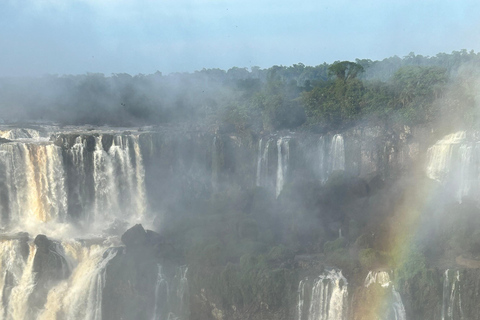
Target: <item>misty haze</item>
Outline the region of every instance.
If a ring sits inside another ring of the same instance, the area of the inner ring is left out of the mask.
[[[0,201],[0,320],[480,320],[480,52],[480,21],[477,16],[480,5],[473,1],[401,2],[375,0],[356,5],[350,1],[289,3],[182,0],[175,2],[92,0],[7,0],[0,4]]]

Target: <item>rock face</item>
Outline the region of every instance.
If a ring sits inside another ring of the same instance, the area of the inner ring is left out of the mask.
[[[188,311],[186,300],[188,296],[188,288],[186,277],[187,269],[178,268],[161,259],[162,237],[157,233],[150,230],[145,230],[142,225],[138,224],[127,230],[120,238],[125,245],[125,250],[119,250],[115,257],[109,262],[106,269],[102,303],[102,319],[108,320],[113,319],[163,320],[174,315],[186,320],[185,315]]]
[[[60,281],[69,277],[71,272],[63,251],[62,245],[49,239],[44,235],[40,234],[35,238],[34,243],[36,247],[36,250],[33,262],[33,269],[36,285],[32,293],[29,298],[29,303],[34,307],[41,309],[45,304],[49,290]]]

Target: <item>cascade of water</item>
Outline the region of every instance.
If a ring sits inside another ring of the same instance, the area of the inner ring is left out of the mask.
[[[348,285],[347,281],[340,270],[334,269],[326,272],[313,280],[311,287],[311,293],[309,299],[306,299],[307,291],[306,286],[309,282],[308,278],[300,281],[298,291],[297,316],[299,320],[344,320],[347,318],[348,298]]]
[[[342,135],[338,134],[334,135],[331,142],[330,155],[331,171],[341,170],[345,170],[345,153],[344,140]]]
[[[270,189],[276,187],[272,183],[269,173],[269,158],[270,146],[275,141],[271,138],[268,138],[264,144],[263,139],[260,139],[259,144],[258,156],[257,161],[257,166],[256,185]]]
[[[318,165],[319,177],[322,182],[325,182],[333,171],[341,171],[345,170],[345,152],[344,139],[342,135],[337,134],[332,137],[329,144],[327,141],[325,136],[321,136],[319,139],[317,147],[318,147],[318,159],[317,157]]]
[[[284,137],[277,140],[277,164],[276,187],[276,197],[278,197],[283,189],[285,182],[285,178],[288,171],[289,159],[289,152],[290,154],[289,145],[289,137]]]
[[[135,211],[137,215],[137,220],[141,219],[144,215],[147,209],[146,204],[145,176],[145,170],[143,164],[143,159],[142,154],[140,148],[139,140],[139,136],[131,136],[131,138],[133,145],[135,157],[134,159],[135,163],[135,169],[136,187],[135,192],[136,190],[135,200],[136,198],[136,209]]]
[[[259,187],[261,186],[261,182],[262,166],[262,151],[263,138],[259,139],[257,158],[256,178],[256,186]]]
[[[41,135],[39,131],[33,129],[23,128],[11,128],[13,129],[0,131],[0,137],[6,139],[12,140],[27,139],[36,139],[40,138]]]
[[[153,315],[152,320],[161,320],[165,319],[164,314],[168,316],[169,300],[168,302],[169,294],[169,286],[167,281],[162,271],[162,266],[158,264],[158,269],[157,280],[155,290],[155,300],[154,311]]]
[[[479,168],[477,164],[479,159],[479,150],[476,143],[467,140],[467,136],[465,131],[460,131],[446,136],[437,142],[427,150],[426,174],[430,178],[438,181],[449,186],[454,192],[458,201],[461,202],[463,197],[474,192],[478,192],[479,184]]]
[[[442,307],[442,320],[460,320],[465,319],[461,299],[461,283],[460,272],[457,270],[452,278],[448,274],[454,272],[448,269],[446,269],[444,276],[443,288]]]
[[[300,281],[297,293],[298,302],[297,305],[297,316],[298,314],[297,320],[302,320],[303,310],[304,306],[305,292],[305,284],[308,280],[308,278],[305,279]]]
[[[145,174],[143,166],[143,162],[138,141],[138,137],[133,137],[115,136],[107,153],[103,148],[102,135],[95,138],[95,149],[93,153],[93,177],[95,194],[94,199],[94,220],[98,221],[107,220],[113,220],[118,213],[129,214],[133,214],[138,221],[144,214],[146,209],[145,200]],[[133,153],[129,151],[133,145]]]
[[[65,177],[63,161],[60,147],[50,144],[42,144],[14,142],[0,145],[3,168],[6,172],[5,177],[6,195],[7,193],[10,222],[23,225],[29,222],[34,224],[38,221],[46,222],[52,220],[62,221],[66,217],[67,207],[67,194],[65,188]]]
[[[7,319],[17,320],[21,320],[26,319],[29,313],[28,301],[29,295],[33,292],[35,284],[34,279],[35,281],[33,270],[33,264],[36,251],[36,246],[32,243],[29,244],[30,250],[29,255],[21,276],[17,284],[11,291],[8,308],[7,315]]]
[[[364,286],[368,288],[370,285],[377,284],[381,286],[381,287],[391,291],[391,295],[390,310],[387,310],[387,314],[382,316],[382,319],[402,320],[406,320],[406,314],[405,310],[400,294],[396,290],[391,280],[389,272],[384,271],[370,271],[367,276],[364,282]]]
[[[179,312],[180,314],[185,312],[184,310],[188,305],[188,301],[186,300],[188,291],[188,278],[187,280],[188,267],[186,266],[182,266],[181,268],[180,266],[175,277],[177,281],[177,291],[176,289],[179,306]]]
[[[105,247],[96,245],[89,247],[83,247],[79,242],[72,242],[70,243],[64,243],[65,251],[68,258],[77,264],[71,277],[50,290],[47,299],[44,309],[37,319],[42,320],[53,320],[57,319],[74,320],[82,319],[95,320],[102,320],[102,294],[105,283],[105,274],[107,265],[116,255],[118,251],[110,249],[106,251]],[[62,313],[64,317],[58,318]]]
[[[22,309],[25,311],[25,304],[21,301],[29,294],[31,288],[27,285],[29,282],[31,274],[31,264],[34,255],[33,253],[29,254],[27,262],[21,254],[23,250],[20,240],[6,240],[0,242],[0,277],[0,319],[13,319],[12,312],[18,315]],[[21,290],[15,289],[22,283],[22,289],[25,289],[25,292],[21,292]],[[20,297],[23,293],[24,297]],[[11,301],[13,305],[9,305]]]

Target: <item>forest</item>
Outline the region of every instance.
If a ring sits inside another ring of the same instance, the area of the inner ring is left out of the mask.
[[[320,133],[335,129],[346,128],[364,120],[411,124],[432,123],[447,118],[450,125],[461,124],[473,125],[478,119],[475,108],[477,80],[480,68],[480,54],[465,49],[448,54],[442,53],[429,57],[412,53],[402,58],[396,56],[377,61],[362,59],[309,66],[300,63],[289,66],[273,66],[264,70],[258,67],[244,68],[234,67],[226,71],[218,69],[205,69],[191,73],[175,73],[164,75],[160,72],[147,75],[114,74],[107,76],[103,74],[91,73],[80,75],[47,75],[36,78],[0,78],[0,108],[4,122],[54,122],[60,124],[81,124],[117,126],[173,124],[194,122],[196,126],[222,132],[269,132],[277,130],[306,130]]]

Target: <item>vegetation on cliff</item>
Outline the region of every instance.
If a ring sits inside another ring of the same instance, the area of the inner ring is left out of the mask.
[[[226,71],[218,69],[205,69],[192,73],[176,73],[163,76],[161,72],[148,75],[113,74],[109,76],[91,73],[83,75],[50,75],[39,78],[0,78],[0,108],[4,121],[55,121],[63,124],[122,125],[137,125],[193,122],[197,125],[230,132],[251,131],[255,132],[288,129],[307,129],[321,131],[345,127],[365,119],[412,124],[438,121],[446,116],[454,122],[476,123],[478,117],[475,110],[476,84],[480,61],[480,55],[462,50],[448,54],[440,53],[433,57],[426,57],[412,53],[402,58],[396,56],[377,61],[362,59],[310,66],[299,63],[292,66],[276,66],[266,69],[255,67],[250,69],[234,67]]]

